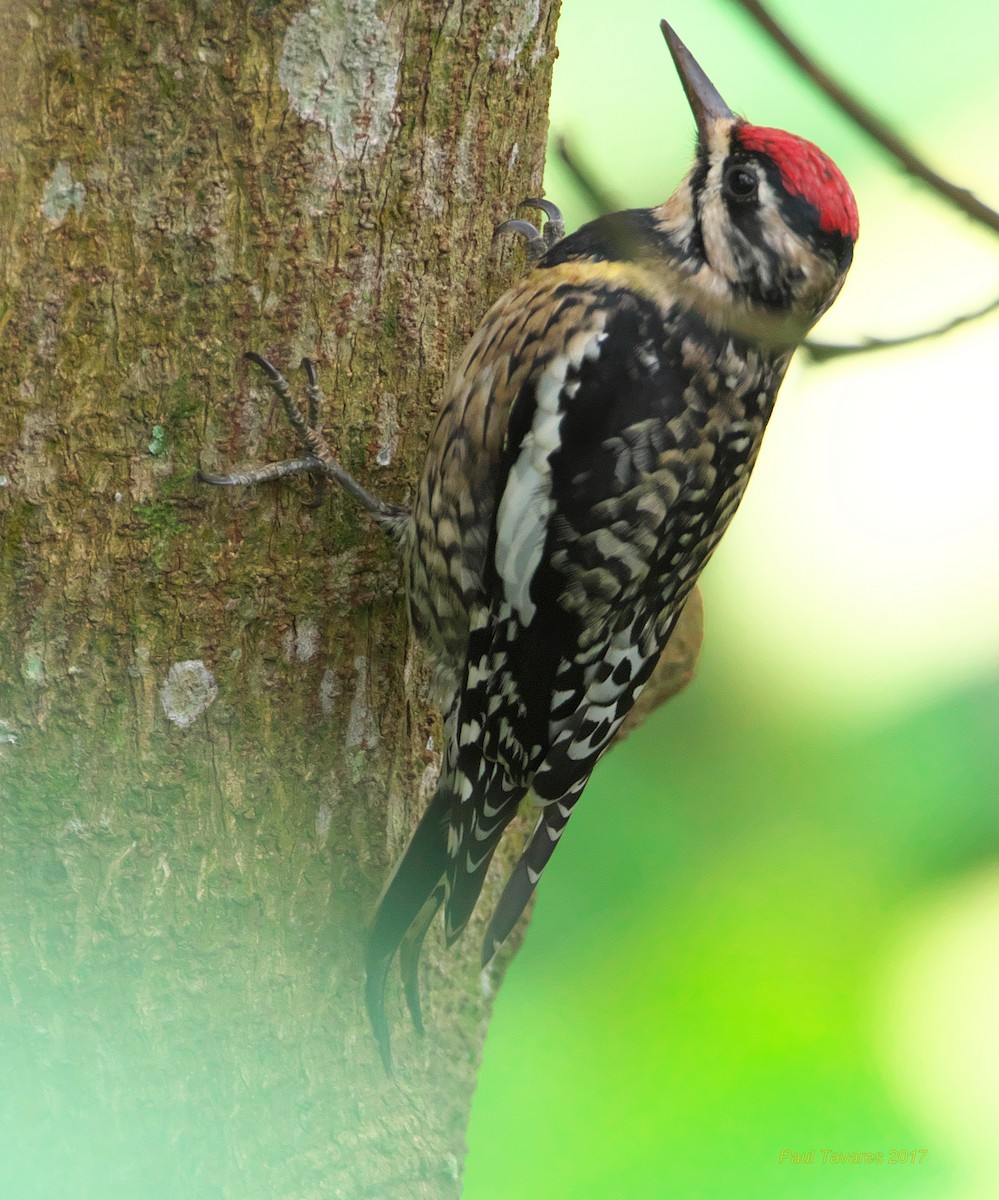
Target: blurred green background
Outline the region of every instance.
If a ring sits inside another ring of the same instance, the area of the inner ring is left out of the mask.
[[[704,579],[708,634],[698,682],[601,764],[544,881],[528,937],[499,994],[470,1131],[465,1200],[699,1197],[993,1200],[999,1192],[999,396],[995,319],[915,347],[791,371],[745,504]],[[918,331],[999,295],[999,258],[994,241],[905,178],[781,59],[735,5],[718,0],[667,8],[658,0],[564,0],[551,119],[624,206],[659,203],[687,168],[694,126],[656,26],[667,15],[735,110],[810,137],[832,154],[856,187],[863,231],[851,280],[817,335],[831,341]],[[926,4],[848,0],[833,6],[779,6],[794,32],[953,179],[996,202],[999,168],[993,144],[999,9],[981,0]],[[557,162],[546,184],[573,227],[590,215]],[[884,1154],[883,1164],[822,1163],[822,1152]],[[780,1162],[781,1150],[816,1155],[813,1163]],[[927,1151],[904,1163],[889,1163],[890,1151]]]

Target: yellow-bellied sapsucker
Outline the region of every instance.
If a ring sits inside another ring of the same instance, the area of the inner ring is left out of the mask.
[[[405,561],[411,621],[434,657],[445,709],[446,752],[439,786],[381,897],[367,946],[367,1004],[385,1061],[389,1061],[383,990],[397,950],[413,1019],[420,1025],[416,972],[423,935],[442,903],[449,943],[469,921],[498,841],[529,790],[543,806],[535,830],[493,913],[482,953],[487,962],[523,912],[592,771],[656,665],[695,581],[723,534],[745,490],[782,377],[795,346],[838,293],[851,261],[859,223],[853,193],[834,163],[812,143],[785,132],[753,125],[734,115],[666,22],[662,27],[697,123],[698,145],[694,164],[673,195],[659,207],[602,217],[560,241],[549,236],[535,267],[491,308],[459,361],[442,406],[412,514],[383,505],[341,470],[317,430],[315,372],[309,363],[310,421],[297,414],[280,373],[258,356],[304,442],[306,457],[245,476],[213,477],[214,482],[248,482],[301,470],[323,471],[346,487],[398,541]]]

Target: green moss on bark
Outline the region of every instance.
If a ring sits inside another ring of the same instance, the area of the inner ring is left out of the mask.
[[[410,493],[450,359],[511,272],[492,246],[492,226],[539,187],[556,5],[543,3],[519,50],[508,54],[533,5],[502,0],[458,6],[392,5],[400,59],[392,133],[376,153],[334,154],[327,130],[294,111],[278,77],[284,39],[304,4],[96,3],[4,6],[0,20],[9,65],[0,79],[0,270],[4,292],[0,325],[0,696],[0,1049],[7,1086],[0,1121],[20,1150],[0,1168],[0,1192],[42,1191],[73,1175],[80,1196],[158,1193],[265,1197],[452,1197],[484,1014],[473,931],[462,953],[428,953],[428,1043],[398,1028],[399,1083],[385,1080],[361,1016],[359,946],[368,911],[418,809],[434,723],[407,637],[397,563],[367,522],[336,494],[315,511],[307,480],[244,494],[203,489],[194,472],[285,455],[294,448],[279,407],[241,353],[253,348],[295,373],[303,353],[317,360],[327,398],[326,428],[349,468],[392,501]],[[218,692],[187,726],[162,693],[173,667],[200,662]],[[392,419],[398,423],[387,467],[375,462]],[[352,19],[379,20],[379,9],[360,5]]]

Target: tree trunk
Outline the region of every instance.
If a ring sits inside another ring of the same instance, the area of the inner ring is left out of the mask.
[[[435,928],[425,952],[426,1040],[403,1021],[393,979],[397,1078],[386,1078],[363,1014],[360,944],[376,895],[436,777],[438,725],[423,692],[423,667],[407,636],[398,566],[382,536],[339,494],[315,509],[307,479],[223,494],[199,485],[194,474],[296,452],[282,413],[241,351],[264,352],[295,379],[302,354],[316,358],[327,396],[326,431],[347,467],[389,501],[406,502],[451,358],[516,268],[520,251],[492,244],[492,227],[540,189],[557,0],[320,0],[13,2],[0,9],[6,68],[0,77],[0,229],[4,294],[0,324],[0,1058],[0,1194],[21,1197],[441,1198],[457,1194],[465,1124],[495,977],[478,979],[479,924],[447,955]]]

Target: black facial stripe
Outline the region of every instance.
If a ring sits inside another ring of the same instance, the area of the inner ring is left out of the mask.
[[[788,191],[785,187],[779,170],[773,160],[764,155],[747,153],[743,151],[732,155],[730,161],[751,160],[758,164],[779,203],[782,217],[788,228],[808,242],[816,251],[824,254],[843,269],[848,266],[852,258],[852,241],[840,233],[823,231],[820,227],[820,214],[814,206],[802,197]]]
[[[792,304],[794,288],[796,281],[780,253],[771,247],[765,236],[760,205],[734,203],[729,206],[729,220],[742,237],[730,239],[730,250],[735,258],[740,281],[733,281],[732,285],[736,292],[753,301],[777,309],[786,309]]]
[[[706,261],[706,256],[701,226],[700,200],[706,180],[709,167],[709,163],[706,151],[699,152],[695,168],[691,174],[690,185],[693,209],[693,232],[690,249],[692,256]]]
[[[777,171],[773,167],[775,193],[781,197],[781,208],[783,217],[789,228],[803,238],[817,251],[827,256],[842,269],[846,268],[852,260],[853,246],[851,239],[837,232],[826,232],[819,227],[819,214],[816,208],[802,197],[791,194],[784,189]]]

